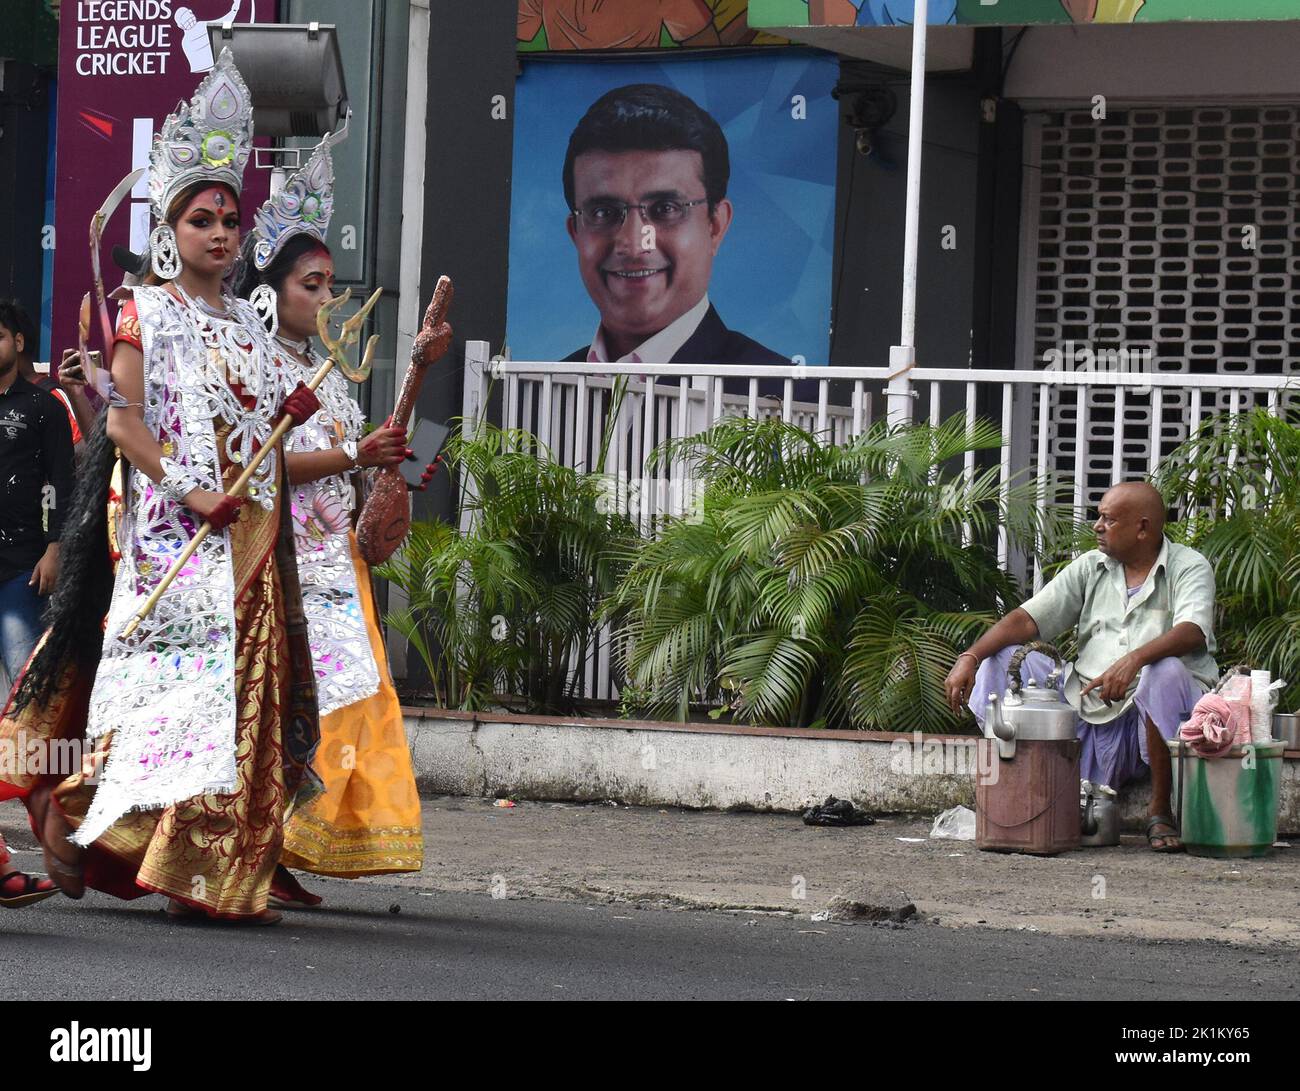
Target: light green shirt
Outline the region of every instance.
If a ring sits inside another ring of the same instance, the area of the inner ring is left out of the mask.
[[[1165,539],[1156,561],[1141,587],[1129,597],[1123,564],[1095,549],[1078,557],[1021,607],[1036,621],[1041,640],[1052,641],[1073,627],[1078,629],[1079,654],[1067,677],[1065,695],[1086,722],[1107,723],[1129,709],[1138,681],[1134,679],[1122,703],[1106,704],[1095,689],[1083,698],[1081,690],[1117,660],[1166,633],[1181,622],[1193,622],[1205,634],[1206,648],[1180,657],[1189,671],[1207,690],[1216,684],[1218,671],[1213,654],[1216,648],[1213,627],[1215,587],[1213,568],[1199,552]]]

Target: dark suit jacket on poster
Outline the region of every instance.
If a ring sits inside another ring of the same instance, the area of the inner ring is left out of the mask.
[[[792,361],[749,337],[726,327],[714,306],[710,305],[698,327],[669,361],[644,361],[655,362],[709,365],[790,365]],[[784,388],[784,381],[779,379],[761,379],[759,383],[760,394],[780,396]],[[748,379],[729,379],[724,384],[727,393],[740,394],[748,393]],[[586,362],[590,344],[567,356],[563,362]],[[800,397],[798,390],[801,384],[796,382],[796,398]]]

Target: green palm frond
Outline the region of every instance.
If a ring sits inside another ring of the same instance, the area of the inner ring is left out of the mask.
[[[857,727],[899,731],[952,729],[960,721],[946,706],[942,683],[958,650],[948,635],[953,631],[952,619],[937,624],[919,613],[919,605],[898,595],[881,595],[863,606],[850,633],[841,684],[845,704]]]
[[[997,427],[960,416],[936,426],[893,428],[880,422],[843,447],[823,445],[811,433],[777,419],[721,421],[705,433],[664,444],[655,452],[662,465],[688,466],[704,483],[703,519],[688,527],[669,522],[657,540],[642,542],[608,608],[630,650],[636,684],[684,715],[692,702],[724,693],[735,716],[762,722],[946,728],[957,722],[944,705],[940,683],[957,648],[1020,597],[1015,581],[1000,570],[989,544],[998,523],[1010,523],[1009,541],[1027,550],[1060,520],[1055,482],[1002,481],[997,467],[966,476],[959,468],[967,451],[998,450],[1003,440]]]
[[[1300,700],[1300,476],[1300,428],[1294,418],[1257,409],[1239,414],[1222,413],[1208,418],[1166,461],[1155,478],[1168,503],[1182,512],[1180,521],[1166,528],[1170,538],[1200,550],[1214,566],[1216,579],[1216,633],[1219,663],[1246,662],[1290,682],[1283,695],[1284,706],[1295,707]]]
[[[531,435],[480,424],[472,436],[454,435],[448,445],[448,461],[465,491],[466,533],[445,524],[417,524],[400,553],[378,572],[405,590],[409,606],[393,625],[411,640],[445,700],[460,707],[481,707],[502,690],[520,694],[534,711],[570,712],[579,679],[571,667],[599,642],[600,610],[634,555],[637,532],[630,519],[606,504],[600,475],[581,473],[554,461],[550,452]]]
[[[740,692],[734,707],[743,719],[767,723],[799,724],[800,712],[809,685],[820,669],[820,651],[812,641],[802,640],[780,631],[768,631],[737,637],[728,649],[720,670],[722,677],[735,680],[732,686]]]

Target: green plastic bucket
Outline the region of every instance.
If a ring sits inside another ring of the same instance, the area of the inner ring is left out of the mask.
[[[1257,857],[1269,854],[1277,837],[1282,760],[1285,744],[1281,741],[1233,746],[1225,756],[1209,759],[1201,757],[1187,744],[1178,739],[1168,741],[1173,767],[1173,794],[1183,842],[1189,854],[1220,858]]]

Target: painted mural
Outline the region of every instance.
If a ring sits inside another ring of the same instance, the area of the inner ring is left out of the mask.
[[[517,37],[520,52],[619,50],[644,50],[657,48],[786,45],[788,39],[751,27],[746,16],[750,0],[518,0]]]
[[[927,21],[932,25],[1115,24],[1188,20],[1213,21],[1300,20],[1300,0],[929,0]],[[888,26],[911,25],[914,19],[915,0],[751,0],[748,15],[750,27],[817,26]]]

